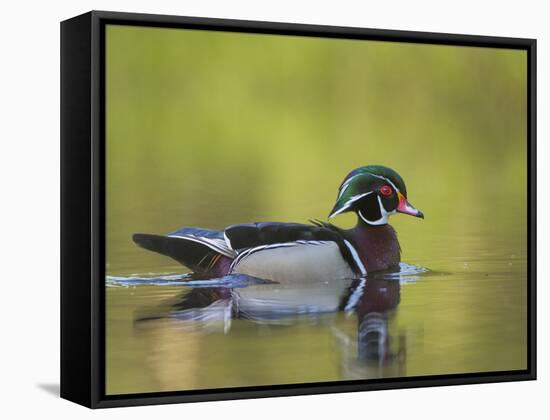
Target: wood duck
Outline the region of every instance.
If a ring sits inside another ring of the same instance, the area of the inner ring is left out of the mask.
[[[423,218],[423,213],[407,202],[407,193],[404,181],[398,173],[387,167],[376,165],[368,165],[353,170],[344,179],[340,186],[335,205],[329,215],[329,219],[346,212],[355,212],[359,220],[354,228],[345,230],[326,222],[316,220],[309,224],[270,222],[232,225],[221,231],[190,227],[184,227],[166,235],[135,233],[133,237],[134,242],[144,248],[170,257],[194,271],[200,277],[220,277],[230,274],[244,274],[262,279],[277,281],[291,278],[300,281],[331,279],[350,279],[364,277],[367,273],[389,269],[398,265],[400,261],[400,247],[395,230],[388,224],[389,216],[401,213]]]

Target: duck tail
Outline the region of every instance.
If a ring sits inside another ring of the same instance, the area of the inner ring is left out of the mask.
[[[233,259],[212,247],[208,242],[204,242],[195,237],[178,237],[152,234],[142,233],[137,233],[133,235],[133,241],[139,246],[143,248],[169,257],[173,259],[197,273],[207,273],[211,275],[222,276],[228,272]]]

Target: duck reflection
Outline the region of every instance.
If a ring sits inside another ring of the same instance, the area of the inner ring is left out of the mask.
[[[400,301],[400,276],[393,274],[378,274],[371,277],[354,280],[339,280],[318,282],[314,279],[297,283],[290,282],[276,283],[240,275],[232,279],[224,278],[222,282],[216,280],[188,282],[191,288],[177,297],[163,313],[140,313],[136,318],[138,327],[148,320],[167,318],[174,320],[184,331],[231,333],[232,321],[240,320],[261,326],[288,326],[306,323],[322,325],[329,328],[335,340],[337,350],[341,355],[342,375],[346,378],[377,376],[375,372],[361,372],[361,370],[392,364],[397,360],[400,367],[404,366],[405,350],[405,340],[401,337],[393,337],[389,326]]]
[[[400,285],[399,281],[373,278],[366,282],[362,295],[357,304],[355,311],[357,315],[358,325],[357,342],[358,340],[358,359],[366,361],[374,360],[380,362],[395,357],[389,351],[391,338],[389,332],[388,323],[399,303],[400,299]]]
[[[332,330],[341,355],[342,376],[348,379],[353,379],[377,377],[400,376],[405,375],[406,347],[406,339],[405,335],[393,332],[391,326],[400,302],[400,293],[401,285],[399,279],[388,279],[381,277],[355,281],[352,286],[348,306],[355,293],[361,293],[353,309],[356,319],[356,328],[351,331],[340,326],[333,326]]]

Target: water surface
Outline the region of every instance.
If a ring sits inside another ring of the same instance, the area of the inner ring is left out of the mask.
[[[393,377],[522,369],[526,367],[525,261],[513,255],[493,253],[491,260],[476,258],[451,259],[437,262],[440,269],[445,265],[449,270],[427,270],[423,267],[403,264],[398,272],[373,275],[363,279],[301,284],[265,284],[238,278],[188,283],[188,275],[150,273],[145,275],[111,276],[107,283],[107,374],[108,393],[146,392]]]

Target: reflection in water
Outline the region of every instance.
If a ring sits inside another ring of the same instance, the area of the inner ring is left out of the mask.
[[[365,361],[374,360],[381,362],[388,358],[388,344],[390,340],[388,326],[388,319],[391,315],[391,311],[396,308],[399,303],[399,296],[400,288],[399,283],[394,280],[374,279],[371,281],[367,281],[365,287],[363,294],[363,298],[359,300],[356,309],[358,321],[358,358]]]
[[[112,287],[125,287],[150,284],[160,286],[184,286],[185,290],[162,305],[138,310],[135,316],[136,333],[150,334],[158,327],[164,330],[168,321],[171,329],[181,330],[189,339],[186,343],[195,343],[179,351],[193,352],[202,334],[218,333],[227,337],[231,336],[232,321],[237,320],[248,322],[250,327],[289,327],[302,324],[313,325],[318,324],[329,329],[340,355],[341,376],[349,379],[379,377],[377,370],[390,364],[394,366],[390,375],[402,374],[406,355],[406,342],[405,337],[391,333],[389,325],[399,305],[401,283],[413,283],[425,269],[401,263],[400,269],[394,272],[380,273],[362,279],[328,281],[320,283],[314,279],[298,283],[288,281],[276,283],[242,275],[232,275],[219,279],[195,280],[190,276],[167,275],[148,278],[132,277],[109,277],[108,285]],[[342,324],[338,322],[340,314],[348,321]],[[347,329],[351,324],[356,326],[352,329]],[[166,360],[159,364],[166,366]],[[190,339],[196,334],[196,340]],[[169,364],[177,366],[177,362]],[[157,364],[156,369],[162,371]]]
[[[406,338],[402,335],[391,335],[389,324],[394,315],[400,301],[400,283],[396,278],[390,279],[381,277],[355,281],[355,291],[362,289],[361,294],[354,309],[357,319],[357,331],[352,334],[347,334],[340,329],[333,327],[333,332],[338,342],[340,350],[343,376],[348,379],[355,379],[381,376],[380,368],[392,366],[392,372],[387,372],[385,376],[405,375],[404,367],[406,355]],[[398,342],[396,350],[391,350],[395,347],[394,342]]]
[[[523,342],[525,331],[519,321],[522,307],[509,299],[525,291],[522,277],[500,270],[445,273],[402,264],[396,273],[378,273],[359,280],[317,282],[269,282],[238,276],[207,280],[180,274],[162,275],[154,274],[107,277],[107,392],[111,394],[166,391],[379,378],[473,372],[522,368],[525,358],[524,347],[515,344]],[[512,260],[519,270],[524,267],[519,260]]]

